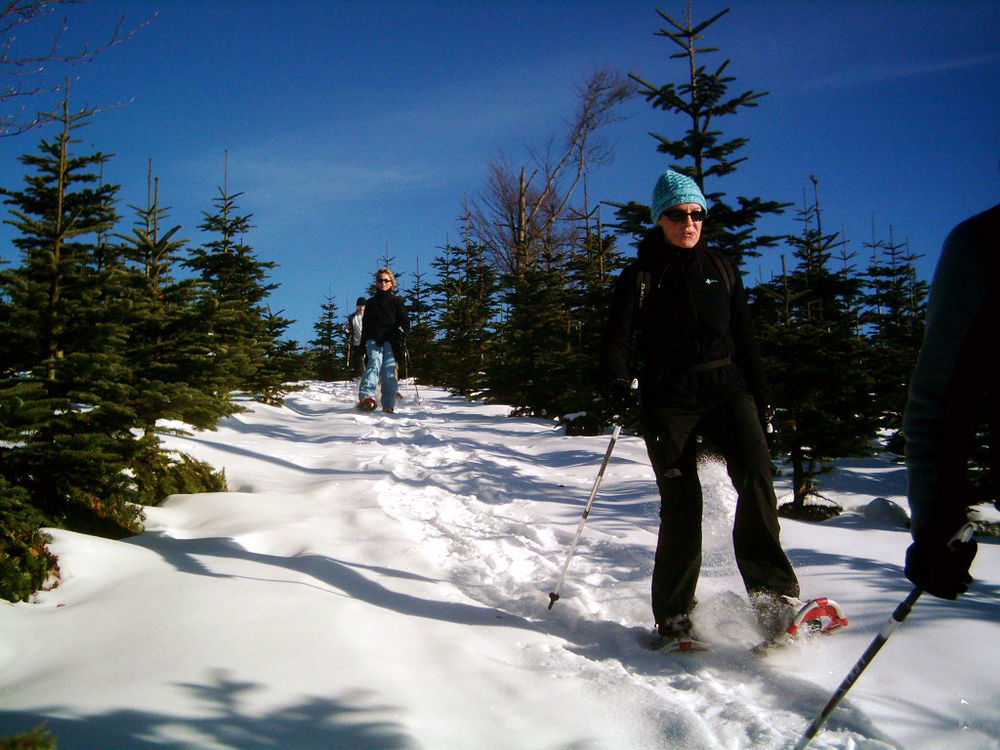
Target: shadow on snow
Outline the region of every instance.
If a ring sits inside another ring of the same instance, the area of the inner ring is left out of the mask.
[[[297,704],[275,708],[263,714],[240,709],[241,696],[265,686],[230,679],[225,671],[216,670],[211,682],[203,684],[186,683],[179,686],[200,699],[203,705],[203,716],[177,716],[159,712],[121,709],[94,714],[71,716],[64,707],[49,706],[30,711],[6,711],[0,714],[0,734],[7,735],[24,732],[44,722],[46,729],[57,737],[60,750],[103,748],[181,750],[202,746],[223,747],[239,750],[272,750],[276,748],[295,748],[299,750],[328,750],[333,747],[348,750],[406,750],[419,747],[397,724],[376,718],[380,713],[395,710],[390,706],[371,705],[372,697],[364,689],[337,697],[307,697]]]

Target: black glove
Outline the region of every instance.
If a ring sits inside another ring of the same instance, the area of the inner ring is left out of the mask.
[[[972,579],[969,570],[978,548],[975,540],[949,542],[944,536],[928,534],[917,537],[906,553],[904,573],[911,582],[936,597],[953,600],[967,591]]]
[[[619,416],[624,416],[633,404],[635,392],[632,387],[632,382],[625,378],[615,378],[608,384],[608,399],[615,414]]]

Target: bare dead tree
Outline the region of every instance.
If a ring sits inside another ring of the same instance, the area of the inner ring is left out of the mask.
[[[69,66],[87,63],[100,53],[132,38],[139,30],[150,22],[151,18],[131,27],[126,27],[124,15],[118,19],[106,40],[95,46],[85,43],[71,50],[66,49],[64,38],[69,26],[67,18],[57,21],[53,14],[58,6],[78,4],[87,0],[0,0],[0,112],[0,137],[17,135],[51,121],[51,117],[42,112],[29,113],[27,105],[17,103],[39,94],[63,91],[65,83],[50,83],[46,76],[51,73],[48,66],[54,63]],[[34,26],[51,25],[51,32],[44,43],[33,46],[19,41],[19,35],[30,23]],[[69,80],[64,74],[59,80]]]
[[[578,103],[562,141],[558,146],[553,139],[542,152],[529,149],[531,167],[514,168],[504,159],[489,163],[489,174],[482,196],[470,205],[470,217],[479,241],[489,249],[492,258],[501,272],[517,275],[538,259],[540,249],[569,241],[575,228],[566,219],[588,169],[608,162],[612,149],[600,131],[606,126],[618,120],[617,107],[634,92],[627,79],[607,69],[597,69],[577,90]],[[585,205],[581,213],[588,213]]]

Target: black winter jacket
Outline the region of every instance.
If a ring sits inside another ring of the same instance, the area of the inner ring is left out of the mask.
[[[398,345],[409,332],[410,325],[407,311],[401,299],[396,296],[393,292],[380,290],[366,302],[362,326],[361,346],[365,346],[367,341],[371,340],[380,346],[388,341],[392,343],[398,357],[400,353]]]
[[[623,270],[617,282],[607,326],[603,355],[607,379],[639,377],[642,407],[703,410],[741,393],[751,392],[762,409],[769,400],[768,388],[760,355],[753,337],[752,325],[740,276],[723,255],[700,244],[691,250],[669,245],[659,227],[654,227],[639,244],[637,259]]]
[[[1000,204],[959,224],[947,236],[933,277],[927,309],[924,339],[912,378],[903,422],[912,531],[915,538],[936,533],[947,539],[967,520],[966,508],[974,494],[968,482],[968,463],[976,445],[982,417],[988,423],[992,489],[1000,488],[1000,382],[995,365],[997,329],[1000,324]]]

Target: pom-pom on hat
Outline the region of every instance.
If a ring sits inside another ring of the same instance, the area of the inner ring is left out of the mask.
[[[652,201],[650,207],[652,221],[656,223],[663,212],[670,207],[685,203],[694,203],[700,205],[707,212],[707,202],[702,192],[695,181],[691,178],[671,170],[667,170],[659,178],[653,190]]]

